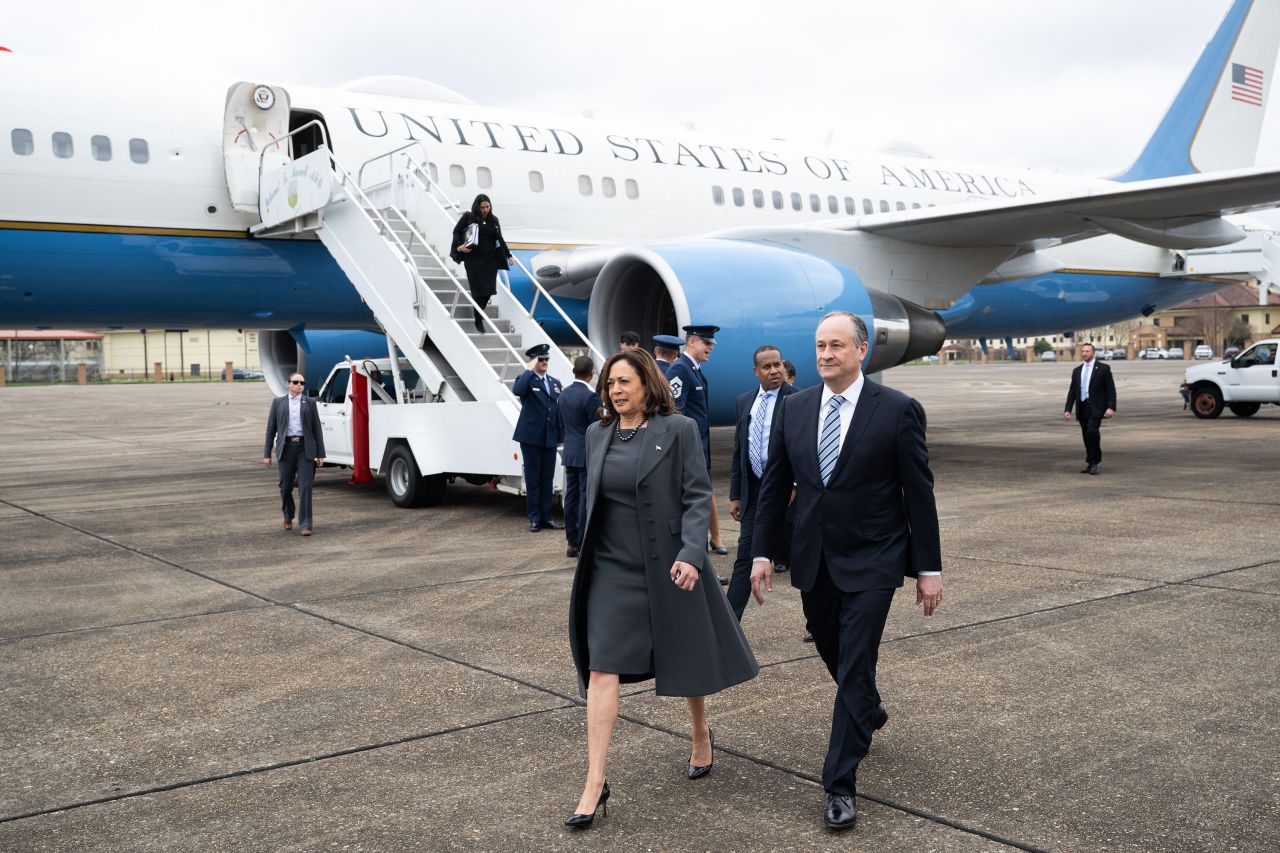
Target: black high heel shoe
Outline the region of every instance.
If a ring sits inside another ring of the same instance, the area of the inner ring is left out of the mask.
[[[711,772],[714,762],[714,731],[709,729],[709,736],[712,753],[712,759],[710,763],[704,766],[695,766],[690,762],[687,767],[687,779],[692,780],[704,777]]]
[[[727,555],[730,553],[730,549],[726,546],[714,546],[711,540],[709,538],[707,545],[707,551],[719,555]]]
[[[610,795],[610,789],[607,780],[603,786],[595,807],[591,813],[587,814],[573,813],[564,823],[566,827],[577,829],[583,829],[592,825],[595,817],[595,812],[603,808],[605,817],[607,817],[607,801]]]

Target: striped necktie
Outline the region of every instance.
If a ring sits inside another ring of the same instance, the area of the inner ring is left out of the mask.
[[[767,448],[765,444],[765,427],[769,420],[771,400],[775,392],[771,391],[762,393],[756,416],[751,425],[751,437],[749,447],[749,455],[752,468],[757,478],[761,478],[767,457]]]
[[[824,486],[828,484],[840,452],[840,409],[845,399],[842,395],[836,395],[831,398],[819,440],[818,449],[819,469],[822,482]]]

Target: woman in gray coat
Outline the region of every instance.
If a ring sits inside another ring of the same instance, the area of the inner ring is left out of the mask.
[[[586,430],[587,476],[584,535],[571,597],[569,620],[571,650],[587,705],[589,767],[582,798],[566,826],[587,827],[610,794],[605,775],[608,746],[618,714],[620,684],[654,679],[656,694],[687,697],[691,720],[692,753],[685,771],[688,779],[698,779],[711,771],[713,738],[705,717],[704,696],[753,678],[759,669],[704,550],[710,521],[711,487],[697,427],[693,420],[675,413],[674,399],[652,356],[639,349],[614,354],[602,368],[603,418]]]

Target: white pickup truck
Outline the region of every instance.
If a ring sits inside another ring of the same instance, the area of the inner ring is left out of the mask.
[[[1218,418],[1226,407],[1239,417],[1248,417],[1257,413],[1263,404],[1280,405],[1280,378],[1278,374],[1277,351],[1280,347],[1280,339],[1268,339],[1256,343],[1243,352],[1227,360],[1194,365],[1186,369],[1183,391],[1189,398],[1191,408],[1196,417],[1207,419]]]
[[[324,436],[327,464],[358,468],[355,442],[362,431],[356,424],[363,417],[355,399],[353,375],[366,378],[363,400],[367,418],[367,463],[372,473],[385,475],[387,493],[398,507],[431,506],[443,500],[447,485],[455,479],[523,495],[524,485],[518,446],[512,440],[512,429],[518,413],[518,404],[489,401],[442,402],[439,389],[428,389],[406,359],[400,359],[394,372],[389,358],[345,360],[334,366],[317,394],[317,408]],[[563,469],[557,464],[555,488],[563,488]]]

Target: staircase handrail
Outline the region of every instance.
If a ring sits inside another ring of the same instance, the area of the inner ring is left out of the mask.
[[[585,334],[562,309],[525,265],[513,253],[512,258],[520,269],[524,272],[535,289],[535,298],[528,310],[531,316],[539,300],[543,296],[561,318],[598,361],[598,366],[603,366],[606,359]],[[455,211],[461,208],[440,189],[437,182],[431,180],[429,173],[424,172],[424,165],[406,156],[406,162],[410,164],[409,174],[421,188],[427,192],[429,197],[446,218],[452,220],[451,208]],[[510,292],[509,277],[506,277],[505,285]]]
[[[363,188],[363,175],[366,168],[370,165],[383,159],[389,159],[389,177],[387,183],[390,183],[394,175],[394,163],[390,162],[395,155],[416,147],[422,151],[423,162],[427,160],[428,155],[424,144],[419,140],[414,140],[397,148],[371,158],[363,163],[359,168],[356,179],[357,184]],[[407,154],[405,156],[406,162],[417,162]]]

